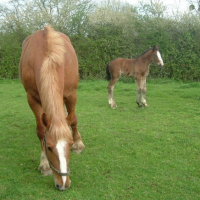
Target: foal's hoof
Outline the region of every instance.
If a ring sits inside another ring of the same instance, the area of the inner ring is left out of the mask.
[[[110,105],[112,109],[115,109],[117,106],[115,103]]]
[[[136,102],[139,107],[142,107],[142,104],[141,104],[137,102]]]
[[[79,154],[84,150],[85,146],[82,141],[77,141],[79,142],[76,142],[73,144],[71,150],[72,148],[72,152],[73,151],[78,154]]]

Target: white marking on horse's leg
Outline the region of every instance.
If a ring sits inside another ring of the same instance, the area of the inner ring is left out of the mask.
[[[68,115],[67,109],[65,104],[63,104],[64,109],[65,113],[65,117],[69,116]]]
[[[112,101],[112,95],[113,89],[112,91],[112,86],[109,85],[107,86],[108,90],[108,96],[109,100],[108,101],[110,105]]]
[[[109,104],[111,104],[113,100],[113,94],[114,86],[110,86],[109,100]]]
[[[143,105],[146,107],[148,107],[146,100],[143,98],[142,101]]]
[[[146,107],[148,107],[146,100],[146,79],[145,77],[142,81],[142,89],[141,93],[142,97],[142,104]]]
[[[38,170],[40,170],[43,175],[46,176],[52,174],[52,170],[50,168],[48,161],[44,152],[42,150],[41,155],[41,159],[40,164],[38,168]]]
[[[41,154],[40,166],[38,167],[40,168],[46,164],[47,163],[48,163],[45,153],[42,151]]]
[[[159,51],[157,51],[157,56],[160,62],[160,65],[163,66],[164,65],[161,55]]]
[[[110,105],[112,109],[115,109],[117,106],[113,99],[110,100],[112,100]]]
[[[81,136],[79,132],[73,134],[76,134],[76,136],[74,140],[74,142],[71,148],[75,153],[79,154],[84,150],[85,146],[82,141]]]
[[[146,100],[146,92],[142,91],[142,104],[146,107],[148,107]]]
[[[67,164],[65,152],[65,147],[67,143],[67,142],[63,140],[59,140],[57,143],[56,147],[58,152],[58,155],[60,163],[60,170],[62,173],[66,173],[67,171]],[[65,187],[66,180],[67,178],[66,176],[62,176],[63,183],[63,187]]]
[[[110,86],[109,89],[109,104],[111,107],[111,108],[115,109],[113,108],[117,107],[116,102],[115,104],[113,92],[114,90],[114,86]]]

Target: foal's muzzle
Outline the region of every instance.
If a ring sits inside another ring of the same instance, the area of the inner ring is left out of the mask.
[[[164,66],[164,63],[159,63],[158,65],[162,67]]]

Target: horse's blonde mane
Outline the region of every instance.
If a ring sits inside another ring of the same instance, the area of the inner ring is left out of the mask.
[[[61,90],[59,86],[59,79],[57,69],[57,67],[61,67],[63,65],[64,61],[65,48],[63,39],[60,36],[58,32],[57,32],[49,26],[44,27],[44,36],[43,40],[47,43],[43,45],[46,47],[46,54],[41,68],[40,77],[40,87],[41,85],[40,96],[41,100],[43,109],[47,116],[51,121],[50,132],[52,136],[57,140],[63,138],[69,137],[69,134],[65,134],[71,131],[70,130],[67,124],[65,117],[65,112],[63,106],[63,95]]]

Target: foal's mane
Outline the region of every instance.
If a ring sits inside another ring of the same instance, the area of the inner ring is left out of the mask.
[[[46,48],[45,50],[46,54],[43,61],[40,73],[40,79],[41,89],[40,96],[42,104],[43,109],[47,116],[51,120],[51,124],[49,132],[51,133],[52,137],[57,140],[61,138],[67,138],[69,135],[65,133],[71,132],[70,131],[65,118],[65,112],[63,106],[63,95],[61,90],[59,87],[59,79],[57,69],[57,67],[62,67],[64,60],[65,49],[64,42],[60,34],[53,29],[49,26],[46,26],[43,31],[44,38],[42,39]]]
[[[159,50],[157,45],[154,45],[154,47],[149,49],[144,52],[139,56],[136,58],[138,58],[142,56],[151,50],[152,50],[152,52],[156,50],[157,52]]]
[[[151,48],[147,50],[137,57],[135,58],[138,58],[142,56],[148,52],[149,51],[153,49]]]

